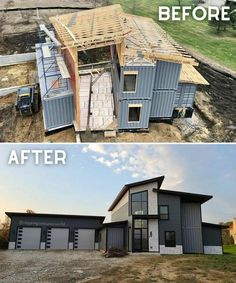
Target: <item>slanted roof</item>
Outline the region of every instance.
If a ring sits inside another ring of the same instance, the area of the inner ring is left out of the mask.
[[[156,177],[154,178],[141,181],[128,184],[124,185],[124,186],[120,192],[119,192],[117,196],[108,210],[108,211],[112,211],[125,194],[131,187],[134,187],[143,185],[155,182],[157,182],[158,186],[158,188],[160,188],[163,182],[165,177],[163,176],[159,176],[161,177]]]
[[[105,218],[105,216],[99,216],[81,215],[77,215],[59,214],[52,214],[34,213],[30,213],[12,212],[5,212],[6,215],[11,218],[15,216],[28,217],[38,217],[55,218],[79,218],[96,219],[100,219],[102,223],[103,222]]]
[[[183,201],[190,202],[198,202],[202,204],[213,198],[213,196],[209,195],[193,193],[185,192],[176,191],[161,189],[153,189],[153,191],[163,194],[166,194],[180,196]]]
[[[209,85],[209,84],[205,79],[192,65],[188,64],[183,64],[180,76],[180,82],[183,83],[201,84],[202,85]]]
[[[119,45],[119,56],[122,66],[126,60],[133,60],[139,58],[153,62],[160,60],[197,65],[196,61],[180,46],[170,37],[164,31],[161,27],[154,22],[152,18],[141,17],[124,13],[120,5],[112,5],[85,11],[51,17],[50,20],[54,26],[60,41],[65,48],[72,47],[77,47],[78,51],[107,46],[114,44]]]
[[[122,17],[124,13],[120,5],[113,5],[94,9],[68,14],[58,16],[50,17],[50,21],[51,21],[58,35],[59,39],[65,47],[77,47],[78,51],[101,47],[109,45],[121,43],[121,42],[126,34],[131,31],[130,28],[125,25],[125,19]]]

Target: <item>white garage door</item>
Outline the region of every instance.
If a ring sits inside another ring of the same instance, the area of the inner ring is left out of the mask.
[[[61,249],[68,249],[69,235],[69,229],[63,228],[49,228],[47,231],[47,236],[46,249],[54,249],[56,250]]]
[[[40,247],[41,229],[41,228],[22,227],[19,227],[17,233],[17,238],[16,249],[30,249],[28,250],[39,249]]]
[[[74,242],[74,249],[83,250],[94,250],[95,240],[95,230],[91,229],[77,229],[76,231],[75,229]]]

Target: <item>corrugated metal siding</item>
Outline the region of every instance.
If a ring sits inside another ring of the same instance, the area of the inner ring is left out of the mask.
[[[159,61],[157,62],[156,71],[154,85],[154,90],[159,90],[163,89],[167,90],[168,89],[177,90],[180,74],[181,68],[181,64],[174,63],[161,61]]]
[[[139,99],[137,98],[146,99],[151,99],[152,95],[153,86],[154,82],[155,68],[154,66],[148,66],[128,67],[126,66],[121,69],[121,73],[120,90],[121,90],[120,99]],[[138,71],[137,83],[136,92],[131,92],[127,93],[123,92],[124,78],[124,71]]]
[[[165,245],[165,231],[175,231],[176,237],[176,245],[182,245],[181,221],[181,201],[179,196],[170,195],[158,193],[158,205],[168,205],[169,207],[169,220],[159,220],[159,233],[160,245]]]
[[[104,228],[102,229],[101,229],[99,233],[100,234],[99,238],[100,237],[99,245],[99,249],[104,250],[106,250],[106,236],[107,230],[108,229]]]
[[[111,227],[113,228],[108,228],[107,233],[108,233],[107,238],[107,248],[110,249],[112,248],[123,249],[125,245],[124,240],[124,229],[122,228],[115,228]]]
[[[60,96],[53,98],[48,99],[44,99],[42,102],[44,111],[44,117],[46,129],[47,131],[52,129],[61,127],[69,125],[72,125],[74,118],[74,110],[73,95],[67,95],[65,96]]]
[[[176,93],[175,104],[174,106],[177,107],[193,107],[193,105],[195,98],[196,94],[197,86],[193,84],[185,84],[181,83],[178,85],[178,89]]]
[[[186,253],[203,253],[203,243],[202,234],[201,213],[201,207],[200,203],[182,203],[182,226],[183,248],[183,252]]]
[[[173,113],[173,110],[176,97],[176,93],[175,91],[167,90],[168,91],[165,90],[161,91],[154,91],[153,94],[152,101],[150,118],[165,118],[172,117]]]
[[[220,227],[216,227],[208,226],[203,225],[202,227],[203,235],[203,242],[204,246],[221,246],[222,244],[221,228]]]
[[[118,125],[119,129],[147,129],[149,126],[149,122],[151,106],[151,100],[123,100],[119,102],[119,104]],[[136,122],[130,123],[128,121],[128,112],[129,104],[142,104],[142,107],[140,117],[140,122]]]

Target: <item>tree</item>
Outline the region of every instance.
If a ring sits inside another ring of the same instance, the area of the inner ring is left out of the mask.
[[[10,218],[6,216],[5,220],[2,224],[0,231],[0,249],[7,249],[8,245],[8,239],[10,227]]]

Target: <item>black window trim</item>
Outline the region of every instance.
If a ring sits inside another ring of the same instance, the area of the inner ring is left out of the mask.
[[[132,211],[132,196],[135,194],[147,192],[147,202],[146,200],[147,204],[147,214],[142,214],[144,215],[148,215],[148,190],[143,190],[145,191],[133,192],[135,193],[130,192],[130,215],[139,215],[137,214],[133,214]]]
[[[172,248],[176,247],[176,231],[165,231],[165,247],[169,247]],[[166,236],[167,233],[174,233],[174,245],[167,245]]]
[[[158,210],[159,214],[159,219],[161,220],[165,220],[163,221],[167,220],[166,221],[170,219],[169,217],[169,205],[159,205],[159,212]],[[167,207],[168,211],[167,215],[168,217],[165,219],[166,218],[162,219],[161,217],[162,213],[161,215],[161,207]]]

